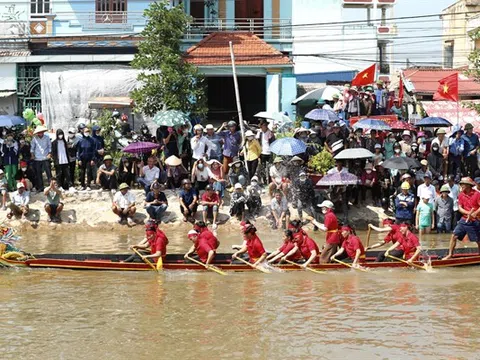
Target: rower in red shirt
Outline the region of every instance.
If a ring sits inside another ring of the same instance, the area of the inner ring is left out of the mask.
[[[288,259],[292,261],[292,257],[299,253],[305,261],[301,266],[305,268],[312,263],[318,263],[319,248],[318,247],[314,240],[310,238],[306,232],[301,228],[301,222],[297,220],[290,221],[290,223],[295,230],[293,230],[293,235],[294,247],[281,259],[284,261]]]
[[[192,254],[196,252],[201,262],[205,264],[205,268],[208,268],[211,263],[214,259],[215,255],[215,249],[211,246],[206,238],[200,238],[199,233],[194,230],[189,230],[187,237],[193,244],[189,250],[185,255],[185,259]]]
[[[147,259],[151,259],[157,262],[159,257],[165,258],[167,253],[168,238],[162,230],[158,228],[156,224],[152,222],[148,222],[145,226],[145,232],[146,236],[139,244],[131,246],[130,249],[139,249],[142,254],[142,260]],[[128,258],[123,262],[132,262],[137,255],[135,254]],[[144,250],[150,247],[150,254]]]
[[[308,219],[316,226],[321,230],[326,232],[326,243],[321,252],[320,257],[320,264],[329,263],[332,255],[336,253],[341,243],[341,237],[338,230],[339,226],[338,224],[338,220],[333,210],[335,205],[329,200],[324,200],[321,204],[317,206],[321,208],[324,215],[324,224],[319,223],[311,217]]]
[[[240,249],[232,255],[232,261],[234,260],[241,254],[248,252],[249,262],[253,264],[253,267],[256,267],[262,263],[267,257],[267,253],[264,248],[262,242],[256,233],[256,229],[254,225],[250,224],[245,227],[244,232],[244,236],[245,240]]]
[[[219,247],[220,243],[215,235],[210,231],[204,221],[197,221],[195,224],[193,229],[199,233],[199,237],[203,239],[206,239],[210,246],[216,250]]]
[[[398,233],[395,237],[396,241],[385,253],[385,256],[387,259],[389,254],[395,257],[400,258],[404,257],[408,263],[412,263],[417,260],[422,250],[420,244],[419,240],[416,235],[412,233],[409,229],[409,224],[405,223],[400,225],[400,229]]]
[[[292,230],[285,230],[284,233],[282,246],[267,256],[268,263],[273,263],[279,260],[291,251],[295,246],[293,234]],[[300,252],[298,250],[294,255],[290,257],[292,261],[300,260],[301,256]]]
[[[352,265],[354,267],[360,267],[359,263],[365,261],[365,250],[363,245],[361,241],[358,237],[353,234],[353,229],[349,226],[342,226],[341,230],[342,244],[338,251],[331,257],[332,262],[335,259],[341,260],[347,258],[347,257],[353,260]]]
[[[480,253],[480,239],[479,235],[480,231],[480,222],[477,220],[480,212],[480,193],[472,189],[476,184],[472,179],[468,177],[461,178],[460,185],[462,190],[458,198],[458,210],[463,216],[457,224],[450,240],[449,253],[443,260],[447,260],[452,257],[455,249],[457,240],[462,241],[467,234],[469,239],[472,242],[476,242]]]
[[[389,232],[384,239],[384,240],[371,246],[366,248],[365,250],[375,249],[389,243],[394,243],[396,242],[395,238],[398,232],[399,232],[400,226],[395,224],[393,219],[387,218],[382,221],[383,227],[377,227],[371,224],[368,224],[368,228],[381,233],[385,232]],[[377,262],[381,262],[385,261],[385,257],[382,251],[378,256],[376,260]]]

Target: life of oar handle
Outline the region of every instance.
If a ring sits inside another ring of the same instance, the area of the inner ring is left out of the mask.
[[[143,257],[143,256],[136,248],[132,248],[133,251],[147,264],[153,269],[151,270],[158,271],[158,269],[147,259]]]

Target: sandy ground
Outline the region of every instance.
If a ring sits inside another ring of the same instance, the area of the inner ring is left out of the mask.
[[[84,230],[101,228],[102,229],[120,231],[139,231],[144,227],[140,226],[149,219],[144,206],[145,197],[143,190],[130,190],[136,195],[137,212],[134,218],[137,225],[132,228],[126,225],[117,224],[117,217],[111,210],[113,194],[108,191],[91,190],[93,191],[81,191],[73,193],[66,192],[63,196],[62,202],[66,205],[61,215],[62,223],[51,223],[47,221],[48,217],[44,209],[46,198],[43,194],[32,194],[30,200],[30,213],[26,222],[14,218],[10,220],[6,219],[6,211],[0,211],[0,219],[5,218],[4,224],[27,230],[52,230],[67,227],[71,230],[78,228]],[[364,206],[360,207],[352,206],[349,211],[348,219],[350,223],[355,225],[357,229],[365,229],[369,222],[376,224],[386,216],[381,208],[370,206]],[[183,226],[182,216],[177,195],[174,191],[166,190],[165,193],[169,202],[169,206],[164,216],[163,222],[165,227],[172,228]],[[238,219],[229,217],[229,195],[227,193],[224,205],[218,216],[219,226],[238,230]],[[259,216],[249,219],[267,227],[269,223],[267,216],[269,210],[270,198],[268,194],[263,194],[262,199],[263,206]],[[292,219],[297,217],[297,210],[291,208]],[[195,219],[202,220],[202,214],[198,211]],[[338,218],[343,218],[341,213]]]

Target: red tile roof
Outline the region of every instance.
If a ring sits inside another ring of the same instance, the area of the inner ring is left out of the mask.
[[[216,32],[210,34],[198,43],[187,50],[185,56],[187,61],[197,66],[227,66],[231,65],[229,42],[233,42],[236,66],[256,66],[285,65],[292,66],[293,64],[289,58],[257,36],[251,33],[245,32]]]
[[[446,77],[455,73],[459,73],[459,95],[480,95],[480,83],[479,83],[463,74],[464,69],[427,69],[412,68],[403,70],[404,78],[411,81],[415,89],[415,93],[428,94],[434,94],[437,90],[439,85],[438,81]]]

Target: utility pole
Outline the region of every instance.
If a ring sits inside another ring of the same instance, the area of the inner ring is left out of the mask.
[[[231,59],[232,67],[232,71],[234,83],[235,94],[238,114],[241,132],[242,138],[242,142],[245,147],[246,144],[245,133],[243,117],[240,98],[238,82],[236,71],[234,51],[233,50],[233,44],[231,40],[229,43]],[[247,163],[247,154],[245,151],[245,166],[248,170]]]

